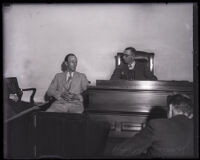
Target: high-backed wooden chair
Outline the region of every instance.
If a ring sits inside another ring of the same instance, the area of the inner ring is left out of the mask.
[[[149,66],[151,72],[154,73],[154,53],[152,53],[141,51],[136,51],[136,55],[135,59],[145,60],[147,61],[147,65]],[[115,57],[116,65],[116,69],[122,62],[123,64],[123,60],[122,56],[123,58],[123,53],[117,53],[117,55]]]
[[[36,88],[31,88],[21,89],[18,84],[17,78],[15,77],[7,77],[9,78],[4,78],[4,105],[6,113],[4,114],[7,114],[8,118],[15,114],[22,112],[22,111],[34,106],[34,96],[36,92]],[[21,99],[24,91],[32,91],[32,93],[30,97],[30,101],[28,102],[22,101]],[[14,95],[14,94],[19,98],[17,99],[19,100],[15,101],[10,98],[10,95]]]

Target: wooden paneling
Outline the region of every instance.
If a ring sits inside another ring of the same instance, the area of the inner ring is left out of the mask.
[[[107,90],[107,89],[111,90],[109,89],[117,90],[115,89],[124,90],[124,89],[131,90],[137,90],[141,91],[142,90],[159,91],[176,91],[180,92],[182,91],[186,92],[190,92],[192,91],[193,83],[186,81],[136,81],[118,80],[97,80],[96,82],[96,86],[91,86],[90,89],[94,89],[95,88],[96,90],[101,89]]]
[[[136,112],[141,112],[146,113],[150,111],[153,106],[166,106],[166,96],[170,94],[168,92],[164,92],[156,91],[155,92],[149,91],[139,91],[141,92],[135,91],[130,91],[122,90],[124,91],[118,90],[90,90],[89,93],[89,105],[88,105],[90,109],[95,109],[101,111],[101,110],[112,111]]]
[[[74,114],[46,112],[38,112],[36,116],[37,120],[36,131],[37,131],[36,152],[36,157],[39,158],[44,156],[48,157],[53,156],[58,156],[64,158],[84,158],[89,157],[102,156],[105,144],[109,129],[108,124],[104,122],[100,122],[91,120],[87,115],[83,114]]]
[[[88,103],[86,111],[93,119],[100,121],[106,121],[110,123],[111,128],[109,136],[114,137],[128,137],[132,136],[140,130],[146,123],[149,119],[156,118],[166,118],[167,114],[167,104],[166,100],[168,95],[175,93],[179,93],[186,94],[191,97],[193,92],[193,84],[189,82],[185,81],[134,81],[108,80],[97,80],[96,86],[90,86],[88,90]]]
[[[34,158],[34,147],[35,143],[34,126],[32,125],[34,120],[33,119],[33,112],[31,112],[29,113],[24,115],[17,118],[6,123],[5,124],[4,141],[5,145],[4,147],[5,153],[4,158],[13,159],[30,159]]]
[[[105,114],[97,113],[92,113],[88,115],[93,119],[94,119],[98,121],[104,121],[109,122],[110,126],[110,130],[109,137],[130,137],[134,135],[136,133],[143,127],[144,127],[145,121],[146,123],[147,116],[143,115],[126,114],[115,114],[103,113]]]
[[[109,131],[109,124],[106,122],[101,122],[92,120],[87,114],[83,114],[44,112],[38,110],[34,112],[32,111],[15,118],[7,122],[6,123],[4,137],[4,158],[13,159],[43,159],[62,158],[66,159],[77,158],[86,158],[99,157],[103,156],[105,146]]]

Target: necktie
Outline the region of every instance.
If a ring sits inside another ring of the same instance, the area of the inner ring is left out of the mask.
[[[72,76],[70,72],[69,71],[69,76],[66,83],[66,88],[65,86],[66,90],[68,90],[69,91],[71,86]]]
[[[68,82],[70,82],[72,78],[72,73],[69,72]]]
[[[130,70],[130,68],[127,73],[127,80],[134,80],[135,78],[134,79],[135,74],[135,70],[133,69]]]

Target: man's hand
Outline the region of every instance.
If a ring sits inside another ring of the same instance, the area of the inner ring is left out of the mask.
[[[73,94],[69,92],[64,92],[61,94],[61,98],[62,98],[67,101],[68,101],[72,100],[73,96]]]
[[[61,94],[61,98],[62,98],[67,101],[81,100],[81,96],[80,98],[79,94],[75,94],[70,92],[64,92]]]
[[[19,99],[17,95],[18,94],[10,94],[9,96],[9,100],[10,99],[14,101],[17,102]]]

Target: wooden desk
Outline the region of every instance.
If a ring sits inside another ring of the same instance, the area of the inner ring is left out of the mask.
[[[115,81],[107,80],[96,80],[96,86],[90,86],[88,89],[88,103],[86,111],[93,119],[100,121],[105,121],[109,122],[111,126],[111,130],[109,135],[112,137],[124,137],[126,138],[132,136],[140,130],[146,123],[149,119],[153,118],[157,118],[166,117],[167,113],[167,105],[166,100],[167,96],[173,93],[179,93],[186,94],[192,97],[193,89],[193,83],[185,81],[123,81],[119,80]]]

